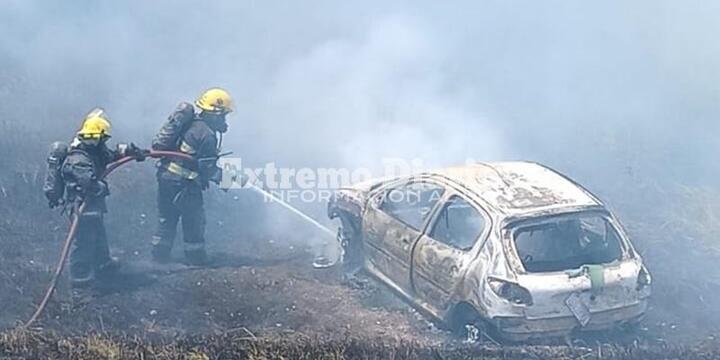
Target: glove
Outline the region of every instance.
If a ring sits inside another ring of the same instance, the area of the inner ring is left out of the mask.
[[[123,156],[128,156],[133,157],[139,162],[144,161],[151,151],[144,149],[140,148],[131,142],[132,143],[119,145],[120,151]]]
[[[136,161],[140,162],[145,160],[148,155],[151,154],[149,150],[138,148],[134,143],[130,143],[128,147],[128,151],[129,151],[128,155],[131,156],[135,157]]]
[[[212,169],[212,173],[208,179],[210,181],[216,184],[220,184],[220,183],[222,179],[222,169],[216,166]]]
[[[95,195],[95,196],[100,197],[108,196],[110,193],[109,188],[107,184],[104,180],[99,180],[101,181],[97,181],[97,191]]]

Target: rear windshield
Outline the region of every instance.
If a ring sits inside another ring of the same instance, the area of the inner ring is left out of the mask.
[[[541,223],[517,227],[514,232],[514,241],[517,252],[527,272],[553,272],[580,268],[584,265],[604,264],[613,262],[621,259],[623,254],[621,242],[618,233],[611,223],[604,216],[593,214],[585,215],[565,216],[549,219]]]

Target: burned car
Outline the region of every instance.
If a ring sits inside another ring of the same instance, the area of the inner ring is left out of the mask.
[[[400,178],[373,180],[338,190],[329,203],[328,217],[340,219],[339,237],[344,247],[344,267],[351,272],[362,268],[388,286],[418,309],[453,329],[486,330],[509,340],[521,340],[541,336],[564,336],[576,330],[602,330],[637,324],[646,310],[650,289],[651,277],[618,220],[594,195],[572,180],[547,167],[531,162],[477,163]]]

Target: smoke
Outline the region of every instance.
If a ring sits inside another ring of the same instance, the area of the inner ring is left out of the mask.
[[[318,1],[302,4],[215,2],[209,10],[194,2],[83,2],[72,4],[49,4],[38,1],[7,1],[1,17],[3,73],[21,76],[27,85],[2,88],[3,102],[17,104],[17,111],[3,110],[5,118],[18,123],[31,116],[47,119],[26,125],[33,131],[74,129],[83,113],[95,105],[104,106],[113,117],[117,134],[146,142],[178,100],[192,100],[204,87],[225,86],[237,97],[239,106],[227,144],[251,162],[285,161],[289,164],[324,163],[348,166],[377,162],[380,157],[419,157],[438,165],[462,162],[467,157],[482,159],[531,158],[582,172],[589,171],[588,162],[617,171],[628,166],[645,168],[654,175],[668,174],[686,180],[716,174],[704,154],[716,153],[719,70],[720,45],[716,43],[718,5],[708,1],[682,5],[669,1],[632,3],[574,4],[563,2],[463,2],[450,6],[414,2],[389,5],[373,1],[351,4]],[[678,165],[673,171],[659,164],[670,160]]]
[[[441,165],[450,162],[462,162],[468,156],[482,156],[486,158],[497,158],[503,153],[499,133],[492,122],[482,111],[468,104],[472,94],[472,87],[453,89],[444,71],[448,50],[439,38],[427,32],[421,21],[411,17],[389,16],[369,24],[368,31],[354,39],[330,39],[313,46],[307,53],[284,64],[274,77],[274,83],[267,100],[267,112],[261,115],[262,133],[271,134],[268,141],[276,143],[271,148],[286,150],[280,144],[294,143],[299,145],[292,159],[295,163],[314,159],[330,159],[345,166],[370,166],[387,157],[408,159],[421,158],[429,164]],[[273,156],[282,158],[286,155],[274,150]]]
[[[720,44],[715,39],[720,5],[706,0],[685,4],[669,1],[581,3],[517,1],[457,2],[450,5],[431,2],[400,2],[390,5],[380,1],[347,2],[317,1],[297,3],[216,1],[209,5],[192,1],[84,1],[69,3],[9,0],[0,14],[0,92],[3,133],[32,134],[26,141],[2,137],[3,146],[23,149],[15,155],[25,164],[39,162],[49,141],[71,137],[83,114],[96,105],[104,107],[113,120],[116,140],[132,140],[145,145],[177,102],[193,100],[205,87],[225,86],[239,103],[224,144],[251,167],[274,161],[280,166],[377,167],[382,158],[422,159],[427,166],[457,165],[469,158],[487,160],[524,159],[547,163],[575,176],[594,190],[639,179],[710,185],[718,172],[715,163],[720,110]],[[5,169],[24,166],[2,159]]]
[[[677,306],[663,307],[680,318],[720,319],[717,309],[697,302],[698,288],[708,300],[717,294],[719,280],[709,269],[718,261],[706,247],[717,247],[717,189],[720,119],[720,2],[655,0],[586,2],[553,0],[539,1],[378,1],[218,1],[156,0],[50,2],[38,0],[4,0],[0,16],[0,198],[6,205],[6,217],[21,217],[35,240],[54,230],[37,225],[33,219],[60,218],[44,209],[39,188],[31,202],[25,172],[42,170],[47,145],[54,140],[70,140],[87,110],[102,106],[113,121],[113,141],[132,141],[147,147],[155,131],[180,101],[191,101],[205,89],[216,85],[230,90],[238,104],[223,144],[251,168],[273,162],[278,167],[368,168],[378,172],[383,158],[420,159],[426,167],[461,164],[468,160],[537,160],[572,176],[618,209],[655,277],[661,293],[688,303],[686,312],[676,312]],[[206,192],[210,252],[288,246],[288,237],[320,250],[325,236],[279,206],[264,203],[255,192]],[[147,164],[113,174],[108,225],[112,245],[129,253],[146,254],[155,219],[153,167]],[[295,202],[298,207],[325,222],[324,204]],[[7,186],[22,171],[21,186]],[[12,199],[14,189],[27,190]],[[248,246],[246,238],[259,241]]]

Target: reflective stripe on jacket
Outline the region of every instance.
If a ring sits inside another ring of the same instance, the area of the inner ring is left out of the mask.
[[[191,155],[196,159],[204,159],[216,157],[218,153],[217,144],[218,140],[215,132],[202,120],[197,119],[189,125],[187,130],[181,135],[178,147],[179,151]],[[159,171],[168,173],[173,175],[177,178],[189,180],[197,181],[201,184],[206,184],[213,173],[215,169],[215,161],[202,161],[202,162],[177,159],[173,159],[162,163]]]

